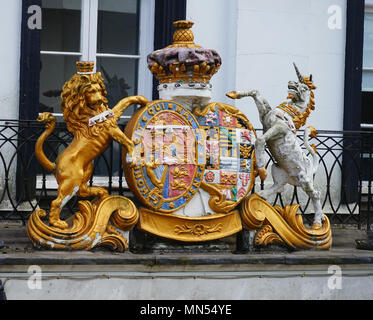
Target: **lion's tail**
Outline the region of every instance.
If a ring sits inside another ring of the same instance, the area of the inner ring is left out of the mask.
[[[51,134],[55,127],[55,118],[52,114],[48,112],[43,112],[45,113],[40,114],[38,118],[37,119],[38,122],[45,123],[45,130],[40,136],[37,140],[35,146],[35,153],[36,157],[40,163],[47,171],[51,172],[55,170],[56,164],[52,162],[48,159],[44,153],[43,149],[43,145],[47,137]]]
[[[304,144],[307,150],[311,155],[312,156],[313,172],[311,173],[315,174],[318,168],[319,162],[319,158],[316,151],[316,147],[314,144],[310,145],[309,142],[309,137],[314,138],[317,136],[317,132],[315,128],[311,126],[310,126],[305,129],[303,138]]]

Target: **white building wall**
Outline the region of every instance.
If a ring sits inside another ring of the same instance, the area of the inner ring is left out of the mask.
[[[18,119],[19,97],[19,80],[20,58],[21,32],[22,10],[22,0],[0,0],[0,7],[2,8],[0,11],[0,41],[1,45],[0,56],[0,68],[1,72],[0,83],[0,106],[1,114],[0,118],[5,119]]]
[[[195,38],[195,43],[207,49],[214,49],[218,52],[222,59],[222,64],[217,74],[212,78],[211,82],[213,86],[213,101],[223,102],[232,104],[232,100],[224,95],[235,88],[236,76],[236,52],[237,16],[238,18],[237,4],[236,0],[187,0],[187,6],[186,19],[195,23],[192,28]]]
[[[0,82],[0,119],[18,119],[19,111],[19,87],[20,65],[21,30],[22,12],[22,0],[0,0],[0,41],[1,45],[0,52],[0,69],[1,73]],[[5,189],[5,172],[8,172],[8,183],[7,187],[10,194],[15,194],[15,184],[16,176],[15,176],[17,160],[14,156],[15,148],[13,144],[7,143],[0,148],[0,154],[3,160],[0,165],[0,198],[5,194],[0,206],[0,210],[11,208],[7,193]],[[4,130],[2,134],[9,137],[14,136],[14,130]],[[7,164],[7,168],[4,167],[4,161]]]
[[[187,0],[187,18],[195,22],[193,29],[197,43],[207,48],[214,48],[220,53],[223,63],[220,71],[214,77],[213,97],[215,101],[227,102],[240,108],[248,117],[256,128],[261,128],[255,104],[247,98],[236,102],[225,98],[225,93],[234,90],[259,89],[273,108],[285,100],[287,93],[287,81],[297,79],[291,62],[295,62],[304,74],[312,73],[314,81],[318,88],[315,92],[316,109],[309,118],[309,124],[323,130],[343,130],[344,71],[346,27],[346,0],[220,0]],[[340,9],[341,27],[336,29],[329,29],[328,22],[333,13],[328,13],[328,8],[333,5]]]

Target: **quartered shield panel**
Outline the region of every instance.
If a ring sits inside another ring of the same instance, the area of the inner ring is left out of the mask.
[[[126,179],[129,186],[139,200],[148,208],[161,212],[172,212],[186,205],[198,190],[203,178],[205,159],[205,145],[202,134],[203,132],[195,118],[186,108],[172,101],[158,100],[137,111],[126,127],[125,133],[134,141],[135,147],[132,162],[127,158],[124,162]]]
[[[251,183],[254,178],[252,173],[253,167],[255,135],[253,131],[248,129],[245,124],[233,115],[226,111],[215,108],[215,111],[211,110],[203,117],[196,117],[203,130],[203,136],[205,141],[206,157],[206,163],[203,181],[214,185],[220,189],[221,193],[225,195],[226,200],[239,202],[251,191],[253,184]]]

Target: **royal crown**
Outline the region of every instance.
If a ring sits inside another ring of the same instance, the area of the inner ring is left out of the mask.
[[[93,72],[94,68],[94,62],[92,61],[77,61],[76,63],[77,73],[82,74],[89,74]]]
[[[213,75],[219,70],[221,63],[221,59],[219,55],[215,50],[202,48],[201,46],[194,43],[194,36],[191,28],[194,23],[186,20],[180,20],[173,23],[176,29],[173,35],[173,44],[159,50],[157,50],[147,56],[148,67],[160,83],[183,82],[195,82],[208,83]]]

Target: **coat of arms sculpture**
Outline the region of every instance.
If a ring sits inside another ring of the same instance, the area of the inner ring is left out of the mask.
[[[42,113],[37,119],[47,127],[36,143],[36,155],[43,167],[54,173],[59,185],[57,199],[53,199],[46,223],[47,212],[40,209],[32,213],[28,223],[28,234],[34,246],[59,249],[90,249],[98,245],[105,245],[122,252],[127,248],[127,240],[121,231],[129,230],[135,226],[141,230],[163,237],[184,242],[199,242],[223,238],[245,229],[255,231],[255,245],[264,246],[272,243],[283,244],[294,249],[318,248],[325,249],[330,247],[332,238],[328,218],[322,214],[317,191],[313,187],[313,175],[316,169],[317,157],[315,148],[307,148],[313,159],[308,159],[298,144],[288,145],[280,139],[295,140],[295,132],[305,124],[307,116],[314,107],[313,96],[314,85],[310,77],[302,77],[297,69],[298,82],[289,83],[289,101],[272,110],[255,90],[248,92],[230,92],[228,96],[235,99],[250,95],[255,99],[264,128],[264,136],[258,136],[246,115],[232,105],[211,101],[211,78],[220,68],[221,58],[215,50],[205,49],[194,43],[191,21],[174,21],[176,29],[171,45],[148,55],[148,67],[159,81],[160,100],[149,101],[143,96],[124,97],[112,110],[107,106],[106,91],[100,72],[93,73],[93,64],[89,62],[77,62],[77,72],[63,87],[61,106],[68,129],[74,136],[72,143],[59,155],[54,163],[47,159],[43,151],[43,143],[53,130],[56,121],[50,113]],[[122,144],[124,174],[130,190],[136,198],[136,204],[126,197],[109,195],[105,188],[87,186],[92,173],[94,159],[105,150],[112,139]],[[301,186],[312,198],[316,211],[314,225],[310,228],[305,227],[301,215],[297,213],[298,205],[288,205],[284,208],[270,206],[265,200],[267,193],[280,192],[282,185],[289,182]],[[277,161],[272,169],[275,187],[251,195],[257,176],[264,180],[267,174],[263,164],[263,153],[265,142]],[[60,220],[60,210],[76,194],[81,197],[96,196],[95,201],[79,201],[79,211],[66,221]],[[131,104],[140,105],[123,132],[117,126],[118,117]],[[305,131],[305,142],[308,147],[308,135],[314,136],[315,130],[311,128]],[[287,159],[281,156],[285,151]]]

